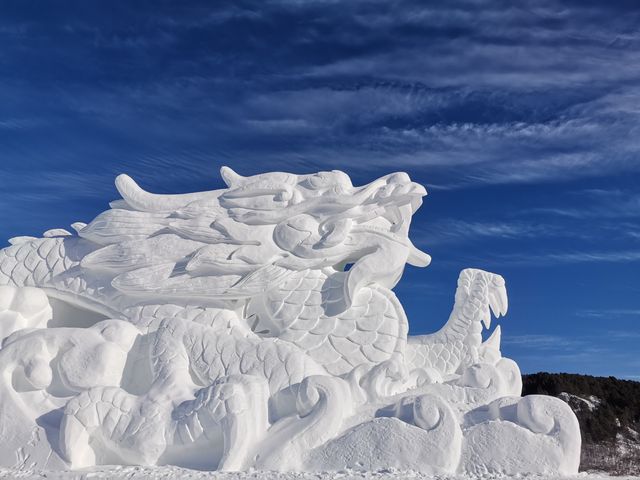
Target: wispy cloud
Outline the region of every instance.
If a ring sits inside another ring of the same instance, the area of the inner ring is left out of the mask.
[[[593,318],[604,318],[627,317],[640,317],[640,309],[606,309],[602,310],[583,310],[576,312],[576,316],[582,317]],[[623,335],[626,335],[630,332],[623,332]],[[640,332],[637,333],[640,335]]]
[[[525,266],[544,266],[561,264],[582,263],[600,263],[635,262],[640,261],[640,250],[632,250],[628,251],[586,251],[539,253],[532,252],[525,254],[510,254],[496,255],[487,260],[492,263],[496,263]]]
[[[404,1],[395,6],[352,2],[348,6],[327,2],[271,2],[208,6],[195,2],[187,8],[157,10],[144,16],[136,7],[123,7],[123,15],[107,25],[95,15],[78,12],[66,16],[61,28],[41,20],[60,13],[43,11],[42,18],[26,22],[18,11],[9,11],[0,27],[0,36],[28,33],[19,50],[7,41],[6,57],[21,59],[4,83],[31,75],[40,48],[28,38],[43,38],[66,47],[48,52],[67,69],[42,68],[33,81],[35,95],[44,81],[57,90],[56,114],[77,112],[125,137],[133,129],[150,143],[166,143],[165,133],[170,130],[174,144],[198,143],[223,150],[248,162],[292,168],[335,162],[355,171],[393,165],[406,169],[431,169],[434,188],[465,188],[477,185],[557,182],[627,171],[636,168],[639,148],[639,56],[640,37],[634,27],[637,12],[612,5],[601,6],[535,1],[505,8],[483,1],[450,6]],[[1,99],[37,108],[52,101],[30,105],[24,92]],[[110,68],[83,62],[83,58],[102,58]]]
[[[578,348],[586,346],[588,343],[587,341],[574,338],[555,335],[530,334],[526,335],[505,335],[502,341],[505,345],[520,346],[537,350],[552,349],[561,349],[569,347],[574,348]]]
[[[556,334],[526,335],[503,335],[502,341],[503,347],[503,352],[513,356],[526,373],[537,371],[570,372],[581,373],[588,371],[597,375],[612,375],[622,378],[632,378],[640,368],[640,359],[635,351],[630,351],[627,344],[637,341],[638,332],[612,331],[596,335],[575,333],[562,335]]]
[[[474,242],[480,239],[501,239],[505,240],[535,238],[566,235],[565,231],[555,225],[518,221],[501,222],[489,221],[442,220],[412,229],[412,237],[416,243],[432,245],[455,242],[461,243],[468,242]]]
[[[541,207],[528,210],[520,213],[524,215],[535,213],[548,214],[577,219],[598,218],[610,218],[614,219],[625,218],[640,218],[640,192],[629,190],[623,190],[616,188],[610,189],[587,189],[573,193],[579,206],[567,207],[560,208],[556,207]]]

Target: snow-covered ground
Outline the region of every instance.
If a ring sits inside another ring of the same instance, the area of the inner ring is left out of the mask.
[[[581,473],[571,477],[527,475],[507,476],[494,475],[476,476],[446,476],[438,477],[410,471],[386,470],[371,472],[344,471],[338,472],[312,473],[294,472],[284,473],[260,471],[241,472],[206,472],[184,469],[172,466],[162,467],[131,467],[114,466],[71,472],[50,472],[19,471],[7,469],[0,469],[0,479],[95,480],[118,479],[135,480],[147,479],[156,480],[172,479],[199,480],[320,480],[326,479],[355,480],[398,480],[402,479],[459,480],[507,480],[511,479],[526,480],[632,480],[640,477],[626,476],[612,477],[605,474],[593,473]]]

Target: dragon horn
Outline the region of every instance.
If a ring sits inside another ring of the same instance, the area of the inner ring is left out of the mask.
[[[239,186],[246,178],[238,174],[232,169],[226,166],[222,166],[220,170],[220,174],[223,180],[229,188],[233,188]]]
[[[220,190],[171,195],[161,194],[153,194],[142,189],[132,178],[125,174],[121,174],[116,177],[115,184],[118,191],[127,204],[131,207],[139,211],[154,213],[170,213],[194,201],[209,198],[216,198],[221,194]]]

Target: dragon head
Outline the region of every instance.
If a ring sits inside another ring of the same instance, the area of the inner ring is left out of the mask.
[[[406,173],[395,173],[384,176],[364,186],[354,187],[346,173],[336,170],[308,175],[296,175],[285,173],[270,173],[249,177],[242,177],[225,167],[222,173],[230,189],[219,197],[220,203],[236,221],[256,225],[275,225],[274,240],[282,250],[291,253],[294,257],[282,261],[281,265],[304,265],[299,259],[310,260],[317,266],[353,264],[345,284],[345,307],[349,306],[354,296],[362,286],[376,282],[390,289],[398,282],[406,263],[421,266],[429,265],[430,257],[416,248],[408,238],[411,217],[422,203],[422,197],[427,193],[424,187],[411,181]]]
[[[427,191],[403,172],[386,175],[364,186],[355,187],[346,173],[336,170],[307,175],[275,172],[245,177],[224,166],[220,174],[227,185],[226,189],[178,195],[157,195],[143,191],[129,176],[121,175],[115,181],[122,198],[80,232],[83,237],[106,246],[84,258],[82,267],[115,271],[114,287],[126,293],[227,298],[250,296],[262,290],[286,272],[353,264],[345,284],[346,307],[362,286],[375,282],[391,289],[398,280],[406,263],[422,266],[429,264],[430,257],[413,246],[407,235],[411,218]]]

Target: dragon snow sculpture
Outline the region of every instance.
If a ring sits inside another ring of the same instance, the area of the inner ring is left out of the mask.
[[[548,397],[520,397],[521,383],[518,365],[500,355],[500,326],[483,342],[483,331],[508,310],[504,278],[475,268],[461,271],[450,318],[436,334],[409,337],[407,317],[393,290],[407,264],[426,267],[431,257],[414,246],[409,237],[410,220],[427,191],[404,173],[392,173],[359,188],[340,170],[301,176],[279,172],[243,177],[225,166],[220,170],[227,189],[181,195],[156,195],[143,190],[125,174],[115,180],[121,198],[88,224],[75,223],[75,235],[61,228],[45,232],[42,238],[16,237],[0,253],[0,436],[6,448],[0,454],[0,464],[20,468],[77,468],[101,464],[173,464],[206,469],[331,470],[349,468],[410,468],[435,473],[474,472],[576,472],[581,442],[576,419],[564,403]],[[498,454],[486,449],[488,440],[504,444]]]

